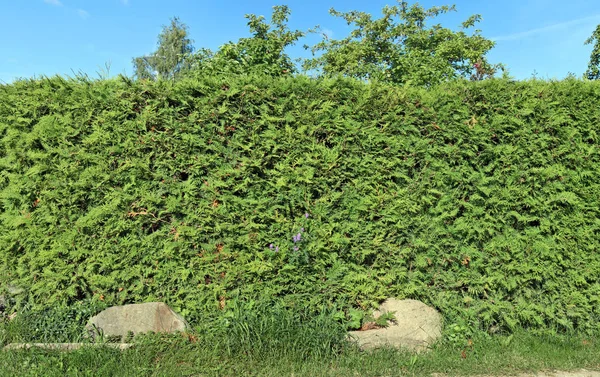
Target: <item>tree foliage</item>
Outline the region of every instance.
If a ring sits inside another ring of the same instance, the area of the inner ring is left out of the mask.
[[[138,79],[175,79],[189,68],[189,63],[187,58],[194,50],[191,40],[188,35],[188,27],[177,18],[173,18],[170,25],[164,27],[158,38],[158,47],[156,51],[147,56],[137,57],[133,59],[135,75]]]
[[[398,5],[383,7],[383,18],[375,19],[368,13],[356,11],[339,12],[332,8],[329,12],[334,16],[343,18],[349,25],[353,24],[355,28],[348,37],[340,40],[331,40],[327,37],[312,48],[313,55],[322,52],[320,56],[307,60],[304,65],[305,70],[318,69],[325,75],[340,74],[361,79],[373,79],[394,83],[404,83],[411,82],[417,85],[429,85],[459,77],[464,77],[479,80],[493,75],[501,65],[490,65],[484,56],[494,46],[494,42],[481,36],[480,30],[476,30],[470,35],[466,32],[482,19],[479,15],[473,15],[463,22],[459,31],[453,31],[438,24],[428,27],[427,21],[438,16],[455,10],[455,6],[437,6],[427,9],[417,4],[409,5],[407,1],[398,1]]]
[[[208,73],[212,74],[225,73],[243,74],[254,73],[260,73],[275,76],[289,75],[297,71],[295,64],[285,52],[286,48],[296,43],[305,33],[299,30],[290,30],[287,24],[290,13],[288,6],[274,6],[270,24],[266,22],[264,16],[258,16],[251,14],[244,16],[249,20],[248,25],[252,36],[248,38],[242,38],[237,42],[230,42],[224,45],[214,54],[210,50],[202,49],[192,57],[194,61],[192,71],[196,73]]]
[[[585,74],[585,77],[591,80],[596,80],[600,79],[600,25],[598,25],[595,30],[590,37],[586,40],[585,44],[593,44],[593,49],[591,53],[588,68]]]
[[[312,47],[313,58],[304,60],[302,66],[305,71],[315,70],[325,76],[340,74],[364,80],[376,80],[399,84],[410,83],[427,86],[451,79],[463,77],[478,80],[493,76],[501,66],[489,64],[484,55],[494,46],[494,42],[482,37],[479,30],[467,33],[482,18],[477,14],[463,22],[459,31],[453,31],[438,24],[428,27],[426,21],[455,10],[455,6],[439,6],[426,9],[418,4],[409,5],[407,1],[399,1],[398,5],[384,7],[382,19],[374,19],[369,13],[354,11],[344,13],[331,9],[331,14],[344,19],[355,27],[348,37],[338,40],[325,39]],[[231,74],[264,74],[275,77],[298,73],[297,66],[285,50],[306,35],[304,31],[290,29],[288,25],[290,10],[287,6],[275,6],[269,23],[264,17],[251,14],[246,15],[251,36],[224,44],[215,52],[203,47],[195,52],[187,35],[187,27],[174,18],[170,28],[165,28],[159,38],[159,48],[153,55],[133,59],[137,78],[174,78],[189,75],[197,76]]]

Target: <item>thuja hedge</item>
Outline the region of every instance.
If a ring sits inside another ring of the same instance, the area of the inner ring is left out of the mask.
[[[193,321],[201,321],[205,313],[225,307],[233,299],[282,299],[288,306],[333,307],[347,319],[391,296],[419,299],[439,309],[449,322],[462,323],[490,331],[524,328],[541,331],[600,331],[600,156],[598,132],[600,121],[600,83],[567,80],[558,82],[493,80],[453,83],[430,89],[402,88],[343,79],[232,77],[194,79],[174,83],[54,77],[0,85],[0,283],[26,289],[22,299],[38,307],[93,299],[115,304],[164,300]]]

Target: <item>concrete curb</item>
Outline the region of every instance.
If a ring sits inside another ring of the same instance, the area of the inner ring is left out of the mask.
[[[2,350],[13,350],[37,348],[45,349],[50,350],[69,351],[76,350],[86,347],[96,348],[100,347],[104,347],[115,348],[120,350],[124,350],[132,347],[134,345],[130,343],[12,343],[5,346]]]

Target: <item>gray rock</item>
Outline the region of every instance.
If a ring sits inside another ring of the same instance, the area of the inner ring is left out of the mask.
[[[7,306],[8,306],[9,300],[11,298],[18,295],[22,294],[24,291],[24,289],[10,283],[5,286],[0,286],[0,311]]]
[[[377,328],[364,331],[353,331],[349,332],[350,338],[356,340],[360,348],[364,350],[392,346],[390,347],[403,348],[415,352],[420,352],[428,350],[432,344],[442,337],[442,316],[434,309],[417,300],[404,300],[388,299],[381,305],[380,310],[374,312],[374,317],[377,318],[382,314],[392,312],[395,317],[395,321],[385,328]]]
[[[25,290],[21,287],[11,284],[10,283],[7,287],[7,293],[13,296],[22,294],[24,291]]]
[[[135,304],[111,307],[90,318],[86,327],[93,337],[99,330],[105,337],[120,337],[125,338],[130,331],[135,335],[152,331],[155,332],[171,333],[186,330],[187,324],[183,317],[174,312],[169,306],[161,302],[155,302],[151,303]]]

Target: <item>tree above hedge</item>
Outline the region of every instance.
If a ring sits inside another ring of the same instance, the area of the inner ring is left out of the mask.
[[[295,43],[306,34],[299,30],[290,30],[287,24],[291,10],[286,6],[274,6],[271,18],[271,22],[267,23],[264,16],[249,14],[244,16],[249,20],[247,24],[252,35],[246,38],[242,38],[236,43],[230,42],[220,47],[214,55],[209,49],[202,49],[197,53],[191,56],[192,64],[191,73],[206,73],[211,74],[228,73],[239,74],[258,73],[276,77],[298,72],[296,66],[290,57],[283,51]]]
[[[147,56],[137,57],[133,59],[134,68],[136,77],[140,79],[175,79],[189,68],[187,56],[194,51],[193,42],[188,36],[188,27],[177,18],[173,18],[170,25],[164,27],[158,38],[158,47],[156,51]]]
[[[296,73],[297,69],[291,58],[283,51],[306,34],[300,30],[290,30],[287,24],[290,13],[288,6],[274,6],[270,24],[265,21],[265,17],[252,14],[246,15],[251,36],[227,43],[220,47],[216,53],[205,47],[195,51],[188,36],[188,27],[176,18],[172,19],[170,27],[164,27],[159,37],[157,51],[147,56],[134,58],[135,77],[139,79],[177,79],[188,75],[242,74],[255,73],[266,74],[270,76],[280,76]]]
[[[600,25],[598,25],[595,30],[590,37],[586,40],[585,44],[593,44],[593,49],[591,53],[587,71],[586,70],[585,77],[591,80],[596,80],[600,79]]]
[[[456,10],[454,6],[440,6],[426,9],[418,4],[409,5],[407,1],[399,1],[398,5],[384,7],[382,18],[375,19],[368,13],[356,11],[343,13],[332,9],[331,13],[356,26],[349,36],[340,40],[325,39],[311,48],[314,57],[303,61],[302,68],[306,71],[315,71],[321,76],[341,75],[366,80],[373,80],[401,84],[409,83],[428,86],[456,78],[467,78],[478,80],[493,76],[503,66],[490,64],[485,56],[494,45],[493,41],[482,37],[479,30],[467,33],[482,18],[478,15],[473,15],[463,22],[459,31],[453,31],[438,24],[428,27],[426,22],[440,15]],[[202,48],[195,52],[189,45],[186,26],[173,22],[171,28],[165,28],[159,38],[159,50],[149,57],[135,58],[136,76],[140,78],[175,78],[179,75],[260,74],[279,76],[298,73],[297,67],[285,50],[307,34],[303,31],[290,29],[288,25],[290,10],[287,6],[274,6],[270,22],[265,22],[265,17],[252,14],[246,15],[251,36],[221,46],[217,52]],[[144,67],[150,67],[160,74],[153,76],[146,73],[150,71]],[[318,27],[311,32],[320,31]]]
[[[318,69],[325,75],[334,75],[339,74],[360,79],[375,79],[381,81],[395,83],[413,83],[417,85],[429,85],[460,77],[482,79],[493,75],[502,66],[489,64],[485,56],[494,46],[494,42],[483,37],[477,29],[470,35],[466,32],[482,19],[480,15],[473,15],[463,22],[459,31],[453,31],[438,24],[428,27],[426,22],[440,15],[456,10],[454,6],[437,6],[427,9],[417,4],[409,5],[407,1],[398,1],[398,5],[383,7],[383,17],[375,19],[368,13],[357,11],[339,12],[332,8],[329,12],[334,16],[343,18],[349,25],[354,25],[355,29],[345,39],[335,40],[327,38],[311,48],[313,54],[323,52],[320,56],[307,60],[304,64],[305,69]]]

